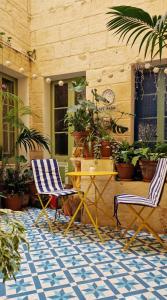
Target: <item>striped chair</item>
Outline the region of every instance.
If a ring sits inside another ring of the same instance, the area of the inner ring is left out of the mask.
[[[44,214],[46,218],[50,229],[52,231],[51,223],[48,216],[46,209],[48,206],[50,202],[53,195],[60,197],[64,200],[64,197],[77,193],[78,192],[73,189],[64,189],[60,175],[59,168],[57,161],[54,159],[39,159],[35,160],[32,160],[32,167],[34,179],[36,187],[38,193],[38,197],[42,207],[42,209],[34,223],[37,224],[40,218],[41,218]],[[49,197],[48,202],[44,205],[40,195],[49,195]]]
[[[134,234],[130,239],[126,245],[124,246],[124,250],[127,250],[132,243],[135,239],[139,232],[144,228],[145,228],[157,239],[160,244],[164,245],[163,241],[150,225],[147,222],[153,213],[155,209],[159,204],[167,172],[167,158],[161,158],[158,163],[156,169],[154,176],[151,182],[149,190],[149,194],[147,198],[139,196],[127,194],[116,195],[114,198],[114,217],[115,215],[117,221],[117,225],[121,225],[118,218],[118,205],[121,204],[128,204],[131,211],[133,215],[135,215],[131,222],[127,228],[124,232],[123,236],[125,236],[127,232],[132,226],[134,224],[136,220],[140,220],[140,224]],[[145,207],[149,207],[153,209],[147,214],[147,217],[143,217],[142,214]],[[139,211],[134,208],[134,205],[137,205],[142,206]]]

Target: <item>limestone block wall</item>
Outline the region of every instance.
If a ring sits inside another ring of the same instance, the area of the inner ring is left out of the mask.
[[[28,0],[1,0],[0,3],[0,31],[6,32],[6,36],[11,36],[12,38],[12,43],[19,49],[25,49],[30,50],[30,19],[31,21],[30,14],[30,1]]]
[[[61,79],[63,74],[67,74],[85,71],[87,80],[89,83],[87,90],[87,97],[91,99],[91,89],[96,87],[100,93],[107,88],[111,88],[115,92],[116,98],[115,102],[117,109],[129,113],[133,113],[134,78],[134,74],[131,66],[135,63],[138,56],[137,49],[128,47],[123,42],[118,42],[118,38],[113,36],[106,28],[106,24],[110,17],[106,15],[109,7],[116,5],[122,5],[126,2],[122,0],[49,0],[45,1],[37,0],[31,2],[31,47],[37,49],[37,60],[35,66],[33,66],[33,72],[37,73],[45,77],[50,76],[54,81],[54,77]],[[146,10],[151,14],[162,14],[166,11],[167,5],[165,0],[127,0],[125,5],[130,5],[137,6]],[[124,136],[133,141],[133,116],[129,116],[125,115],[120,123],[129,127],[129,130]],[[40,100],[40,106],[43,107],[46,99],[35,93],[32,86],[32,103]],[[41,125],[43,122],[44,113],[41,117]],[[43,88],[45,89],[43,81]]]

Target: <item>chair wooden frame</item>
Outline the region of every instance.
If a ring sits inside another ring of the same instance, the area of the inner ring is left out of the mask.
[[[125,237],[127,233],[132,227],[137,220],[141,221],[140,222],[140,224],[137,229],[136,229],[134,234],[125,245],[123,248],[123,251],[128,250],[131,245],[137,236],[144,228],[148,230],[162,246],[166,249],[167,249],[167,247],[164,243],[164,242],[151,226],[148,223],[149,218],[151,217],[154,212],[156,207],[152,208],[153,207],[149,207],[151,210],[144,219],[142,216],[142,214],[146,206],[143,206],[138,212],[134,207],[134,205],[128,204],[128,206],[131,212],[134,217],[132,221],[124,231],[122,235],[122,237]]]

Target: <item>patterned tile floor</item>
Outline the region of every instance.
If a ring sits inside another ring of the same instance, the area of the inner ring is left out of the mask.
[[[75,225],[66,238],[62,233],[66,225],[62,218],[55,226],[54,234],[50,233],[44,221],[41,223],[42,227],[32,227],[33,222],[39,211],[38,209],[29,209],[22,214],[21,218],[27,229],[27,234],[30,245],[30,252],[23,244],[22,249],[22,265],[16,281],[13,280],[7,281],[4,286],[0,278],[0,300],[10,299],[25,300],[42,300],[46,299],[50,300],[85,299],[91,300],[98,299],[114,300],[118,299],[122,300],[126,299],[133,300],[137,299],[144,300],[167,299],[167,253],[149,235],[143,234],[142,238],[148,241],[150,244],[144,244],[138,239],[129,252],[123,253],[121,250],[124,240],[118,235],[118,231],[114,233],[109,227],[102,228],[101,231],[106,240],[104,244],[99,243],[95,233],[91,226]],[[52,215],[53,211],[48,212]]]

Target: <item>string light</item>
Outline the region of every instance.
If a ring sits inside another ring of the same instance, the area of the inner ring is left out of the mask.
[[[46,78],[45,82],[46,80],[46,83],[50,84],[51,82],[51,78],[47,77],[49,78]]]
[[[58,83],[59,86],[63,86],[64,84],[64,83],[61,79]]]
[[[145,69],[150,69],[151,65],[150,63],[146,63],[144,66]]]
[[[158,68],[160,67],[154,67],[153,70],[154,73],[158,73],[160,69]]]
[[[19,70],[20,73],[24,73],[24,71],[25,71],[23,67],[20,67]]]
[[[36,79],[37,78],[37,74],[33,73],[35,74],[32,74],[32,79]]]
[[[5,62],[6,67],[7,66],[11,65],[11,61],[7,60]]]

